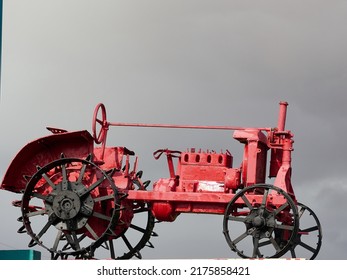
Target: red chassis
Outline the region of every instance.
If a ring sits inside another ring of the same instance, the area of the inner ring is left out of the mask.
[[[53,134],[29,143],[18,153],[10,165],[4,177],[1,188],[10,191],[23,194],[22,199],[12,204],[21,208],[22,216],[18,219],[22,224],[18,232],[27,232],[31,238],[29,246],[39,245],[45,248],[51,253],[52,259],[73,256],[77,258],[95,258],[99,249],[104,247],[109,253],[109,257],[116,259],[121,258],[141,257],[140,250],[145,246],[153,247],[149,239],[156,235],[153,231],[155,220],[173,222],[180,213],[202,213],[223,215],[223,233],[231,250],[245,258],[276,258],[290,252],[291,257],[297,257],[298,248],[304,248],[308,253],[307,258],[314,259],[319,252],[322,236],[320,224],[317,217],[309,207],[297,202],[291,182],[291,153],[293,149],[293,134],[285,128],[287,102],[280,102],[277,128],[248,128],[242,127],[115,123],[107,122],[105,106],[100,103],[95,108],[92,126],[92,135],[86,131],[69,132],[60,129],[48,128]],[[233,168],[233,158],[230,152],[220,153],[192,149],[184,152],[165,149],[154,152],[155,159],[166,154],[170,177],[157,180],[153,185],[152,191],[147,189],[151,182],[142,180],[142,171],[137,170],[137,158],[133,152],[124,147],[106,147],[107,134],[110,126],[121,126],[196,129],[213,129],[234,130],[233,137],[244,145],[243,160],[238,168]],[[274,179],[274,184],[266,184],[267,155],[270,149],[269,177]],[[313,219],[313,226],[303,227],[303,219],[305,212]],[[138,226],[136,219],[140,215],[144,216],[145,226]],[[306,235],[315,241],[313,246],[303,241]],[[133,169],[129,168],[133,157]],[[94,143],[102,145],[94,148]],[[173,159],[177,160],[176,167]]]

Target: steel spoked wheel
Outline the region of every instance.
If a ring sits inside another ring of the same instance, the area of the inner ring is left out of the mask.
[[[151,237],[158,236],[153,230],[155,222],[152,214],[149,207],[146,204],[141,207],[133,210],[134,217],[129,225],[126,230],[124,230],[114,238],[107,241],[103,244],[104,249],[109,250],[109,257],[113,259],[129,259],[135,257],[142,260],[142,254],[139,252],[145,247],[154,248],[153,244],[149,241]]]
[[[298,232],[299,225],[299,221],[297,208],[292,198],[286,192],[281,189],[271,185],[262,184],[248,187],[242,190],[235,195],[226,208],[223,220],[223,232],[227,242],[232,251],[236,252],[241,258],[278,258],[285,254],[291,247]]]
[[[318,218],[314,212],[308,207],[302,203],[298,203],[298,211],[299,215],[300,225],[297,236],[294,240],[294,244],[290,249],[290,253],[292,258],[303,258],[312,260],[315,259],[321,247],[322,241],[322,229]]]
[[[119,221],[120,211],[120,198],[116,187],[110,176],[113,170],[107,171],[102,170],[91,161],[91,155],[85,159],[73,158],[66,158],[62,155],[60,159],[52,162],[43,167],[37,167],[38,171],[32,177],[28,183],[23,196],[21,208],[22,212],[22,220],[26,230],[32,239],[28,246],[40,245],[49,251],[52,259],[73,257],[78,258],[92,258],[96,249],[112,234],[112,230]]]

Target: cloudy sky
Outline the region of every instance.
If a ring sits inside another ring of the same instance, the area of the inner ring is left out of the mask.
[[[106,105],[109,121],[126,122],[192,124],[199,125],[276,126],[279,100],[288,101],[287,128],[294,132],[293,185],[298,200],[313,209],[320,220],[323,230],[323,243],[318,259],[347,259],[347,241],[346,237],[347,225],[344,210],[347,197],[347,149],[343,148],[347,133],[347,59],[347,2],[343,0],[270,1],[213,0],[102,0],[3,0],[3,36],[0,113],[1,144],[0,149],[0,173],[2,177],[11,161],[20,148],[30,141],[49,134],[45,126],[61,127],[70,130],[90,129],[94,106],[101,101]],[[168,177],[165,161],[155,161],[151,155],[157,149],[166,147],[183,150],[191,147],[229,150],[233,153],[235,165],[239,165],[242,155],[242,146],[233,139],[231,132],[146,129],[140,128],[111,128],[107,145],[128,147],[139,155],[141,168],[147,178],[153,180]],[[160,236],[151,241],[156,248],[143,250],[143,258],[203,258],[236,257],[229,249],[222,233],[222,216],[183,215],[173,223],[157,223],[155,230]],[[11,201],[21,197],[1,190],[0,201],[0,249],[26,249],[29,240],[27,236],[17,234],[19,210],[11,206]]]

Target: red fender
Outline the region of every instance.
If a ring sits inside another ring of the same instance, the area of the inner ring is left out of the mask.
[[[29,178],[37,172],[37,166],[43,167],[50,162],[59,159],[63,153],[67,157],[84,158],[93,153],[93,138],[89,132],[85,130],[81,131],[65,132],[55,134],[40,138],[25,145],[14,158],[8,168],[5,174],[2,182],[0,188],[6,190],[17,193],[24,191],[27,183],[28,178]]]

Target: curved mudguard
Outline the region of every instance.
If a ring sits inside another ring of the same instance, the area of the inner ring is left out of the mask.
[[[29,143],[22,148],[11,162],[5,174],[2,182],[0,188],[6,190],[17,193],[24,191],[28,180],[31,176],[37,172],[37,166],[43,167],[50,162],[59,159],[63,153],[67,157],[84,158],[93,153],[93,138],[89,132],[85,130],[81,131],[69,132],[64,132],[43,137]]]

